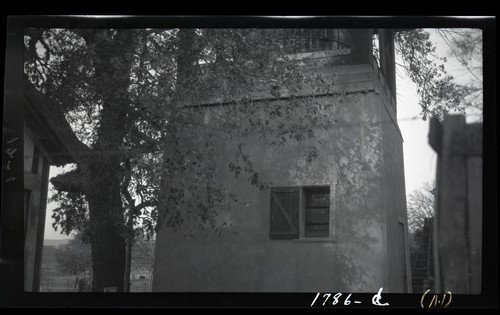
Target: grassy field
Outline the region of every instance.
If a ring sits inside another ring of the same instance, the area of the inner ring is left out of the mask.
[[[65,274],[57,270],[56,264],[42,265],[40,287],[40,292],[77,292],[79,289],[74,287],[75,278],[71,275]]]
[[[40,292],[78,292],[79,290],[78,286],[75,287],[75,282],[76,278],[72,275],[64,273],[58,270],[55,256],[56,246],[49,246],[45,245],[43,250],[42,267],[41,271],[40,288]],[[150,292],[148,279],[144,272],[133,271],[131,275],[131,292]],[[142,275],[145,279],[141,279]]]

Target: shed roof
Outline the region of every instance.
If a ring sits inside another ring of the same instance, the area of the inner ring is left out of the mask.
[[[70,163],[74,163],[74,161],[70,154],[69,150],[65,147],[61,138],[54,130],[53,125],[54,121],[47,117],[47,112],[43,110],[43,106],[47,106],[51,102],[55,102],[49,98],[49,97],[38,91],[28,82],[25,79],[24,107],[24,118],[25,126],[28,126],[35,134],[39,142],[48,154],[47,158],[50,164],[53,165],[59,166]]]

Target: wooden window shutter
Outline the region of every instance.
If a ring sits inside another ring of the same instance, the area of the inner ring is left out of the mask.
[[[277,187],[275,188],[271,188],[270,229],[270,238],[275,239],[291,239],[299,237],[299,187],[287,187],[285,188]]]

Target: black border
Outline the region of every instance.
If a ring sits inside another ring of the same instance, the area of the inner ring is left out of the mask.
[[[14,135],[22,135],[23,118],[22,99],[22,48],[19,39],[26,27],[130,28],[153,27],[343,27],[355,28],[360,27],[400,28],[433,27],[469,27],[482,28],[484,32],[484,155],[483,198],[484,202],[483,231],[483,290],[481,295],[454,295],[450,308],[498,308],[498,257],[496,156],[497,152],[496,107],[496,18],[465,18],[429,16],[395,16],[387,17],[349,16],[292,18],[256,15],[224,16],[114,16],[110,17],[74,16],[33,16],[11,16],[6,19],[7,28],[5,34],[6,49],[4,107],[3,159],[6,159],[4,143]],[[23,293],[23,251],[24,239],[22,213],[16,212],[17,206],[22,204],[22,182],[18,180],[15,185],[9,186],[2,198],[2,225],[0,243],[0,307],[227,307],[297,307],[308,308],[317,292],[307,293],[85,293],[81,294],[67,293]],[[383,300],[390,303],[390,308],[419,308],[421,294],[383,294]],[[353,297],[363,303],[359,305],[351,304],[345,308],[375,308],[370,304],[374,292],[369,294],[354,293]],[[22,175],[22,158],[14,170]],[[5,165],[3,165],[2,183],[5,175]],[[333,309],[346,307],[337,304]]]

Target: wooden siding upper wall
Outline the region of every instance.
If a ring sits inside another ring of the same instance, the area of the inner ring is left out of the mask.
[[[365,65],[353,65],[337,66],[333,68],[323,70],[319,72],[323,75],[325,82],[330,82],[329,91],[330,94],[341,93],[366,92],[375,90],[374,76],[372,74],[372,69],[370,65]],[[215,91],[210,96],[208,93],[196,95],[193,93],[184,97],[180,103],[181,106],[205,106],[230,104],[239,97],[233,95],[228,99],[224,97],[224,91]],[[276,96],[272,95],[269,86],[256,87],[254,91],[249,93],[250,97],[253,102],[276,99]],[[305,96],[310,95],[312,89],[317,88],[314,86],[309,86],[294,94],[297,96]],[[290,97],[289,91],[282,89],[280,92],[280,98],[286,98]]]

